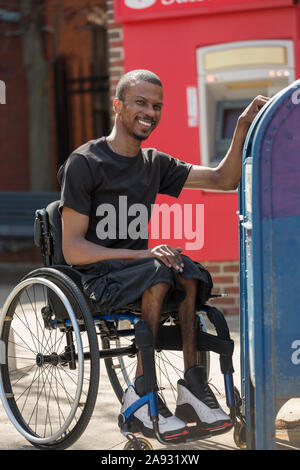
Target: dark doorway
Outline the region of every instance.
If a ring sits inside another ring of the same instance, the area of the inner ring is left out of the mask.
[[[105,27],[96,27],[91,31],[92,37],[92,60],[90,66],[89,75],[84,72],[83,64],[77,58],[61,56],[56,59],[54,66],[56,130],[57,152],[57,167],[61,165],[75,148],[87,141],[108,134],[110,130],[110,120],[109,81],[107,51],[107,35]]]

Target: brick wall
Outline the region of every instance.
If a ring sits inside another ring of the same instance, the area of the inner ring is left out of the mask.
[[[114,0],[106,0],[107,14],[107,21],[108,39],[109,61],[110,89],[110,94],[111,104],[115,94],[116,86],[119,80],[124,73],[124,62],[123,39],[123,34],[122,25],[116,22],[114,18]],[[114,116],[111,112],[111,118],[113,122]]]
[[[0,104],[0,145],[1,167],[1,175],[0,190],[26,190],[30,189],[29,172],[28,108],[27,97],[27,80],[23,62],[23,57],[22,38],[19,31],[20,29],[19,23],[0,21],[0,80],[4,81],[6,85],[6,104]],[[18,11],[18,5],[16,0],[1,2],[1,8],[10,11]]]
[[[207,262],[203,261],[202,264],[208,269],[212,276],[214,284],[213,293],[227,293],[226,297],[214,299],[210,301],[211,304],[221,309],[225,315],[235,315],[239,314],[239,263],[236,261],[223,261]],[[115,95],[116,86],[124,71],[123,33],[121,24],[116,22],[114,18],[114,0],[106,0],[109,59],[110,91],[110,95],[111,103]],[[23,250],[20,258],[20,252],[12,252],[4,254],[0,254],[0,262],[5,262],[9,261],[13,262],[30,263],[40,263],[40,257],[39,250],[32,247]],[[67,34],[65,34],[60,47],[66,48],[65,53],[73,51],[73,36],[68,41]],[[83,44],[83,48],[88,49],[87,45]],[[50,5],[54,0],[49,0]],[[87,32],[82,35],[88,36]],[[112,121],[114,116],[111,112]],[[87,42],[89,38],[85,38]],[[86,52],[81,55],[86,55]],[[69,45],[70,51],[68,49]]]
[[[226,297],[210,299],[210,304],[218,308],[226,315],[235,315],[239,314],[239,263],[238,259],[233,261],[227,261],[201,262],[210,273],[214,284],[213,293],[220,294],[227,294]]]
[[[54,37],[50,34],[44,35],[46,53],[48,61],[53,61],[59,57],[66,57],[68,62],[68,70],[69,78],[87,77],[91,75],[90,69],[92,57],[92,38],[87,17],[82,0],[65,0],[61,4],[55,0],[46,0],[45,23],[49,29],[55,31],[56,45],[54,42]],[[96,136],[93,135],[92,98],[89,93],[72,95],[72,114],[71,123],[73,139],[72,145],[74,149]],[[57,153],[55,103],[55,89],[54,82],[53,67],[49,67],[49,86],[50,102],[51,124],[51,153],[53,165],[53,177],[54,189],[58,189],[56,173],[57,173]],[[82,124],[81,116],[84,109],[84,128]],[[59,20],[59,25],[56,27],[57,13]],[[69,156],[65,154],[65,159]],[[71,13],[68,15],[69,8]],[[56,11],[58,5],[58,14]]]
[[[6,82],[6,104],[0,106],[0,122],[1,190],[30,190],[29,118],[27,76],[25,72],[23,54],[23,39],[18,21],[15,23],[0,21],[0,79]],[[56,54],[66,56],[72,59],[73,75],[77,77],[79,67],[81,67],[83,76],[90,76],[91,50],[91,35],[82,0],[65,0],[61,2],[54,0],[45,0],[44,20],[46,27],[43,33],[43,39],[45,47],[45,57],[49,61],[50,127],[52,174],[53,180],[53,190],[57,189],[56,171],[57,159],[54,86],[53,81],[53,69],[51,65]],[[93,137],[92,132],[93,127],[91,113],[85,113],[86,128],[91,132],[82,138],[80,126],[76,117],[80,112],[80,99],[92,100],[87,93],[83,98],[79,96],[74,99],[74,114],[73,130],[76,140],[74,147]],[[6,0],[0,3],[5,10],[19,12],[19,0]],[[68,15],[68,8],[78,13]],[[56,16],[56,6],[59,10],[58,22]],[[56,23],[58,23],[58,31],[56,31]]]

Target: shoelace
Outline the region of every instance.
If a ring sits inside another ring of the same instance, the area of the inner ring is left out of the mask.
[[[210,382],[205,382],[202,386],[203,400],[206,405],[211,408],[218,408],[219,406],[218,402],[215,396],[210,387],[210,385],[214,387],[219,394],[220,394],[219,390],[209,381]]]
[[[220,392],[215,385],[211,382],[211,379],[205,383],[209,386],[215,387],[214,388],[220,396],[221,394]]]

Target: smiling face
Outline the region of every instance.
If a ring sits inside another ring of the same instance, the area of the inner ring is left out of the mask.
[[[161,114],[163,103],[163,91],[161,86],[144,81],[139,80],[137,81],[133,81],[124,94],[123,99],[115,99],[114,104],[117,114],[118,126],[122,127],[122,132],[139,141],[146,140],[157,126],[161,118]]]

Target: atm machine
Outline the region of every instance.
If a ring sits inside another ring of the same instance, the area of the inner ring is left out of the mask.
[[[271,97],[294,81],[294,48],[293,41],[287,40],[273,40],[244,41],[218,44],[199,48],[197,53],[198,84],[200,108],[200,126],[199,130],[201,154],[201,164],[207,166],[216,166],[224,156],[229,147],[238,116],[252,100],[255,96],[260,95]]]
[[[276,448],[275,430],[275,421],[278,411],[289,399],[300,397],[300,80],[297,80],[277,93],[259,113],[250,128],[244,145],[242,167],[242,177],[239,190],[240,279],[241,319],[241,386],[246,426],[246,449],[269,450]]]

